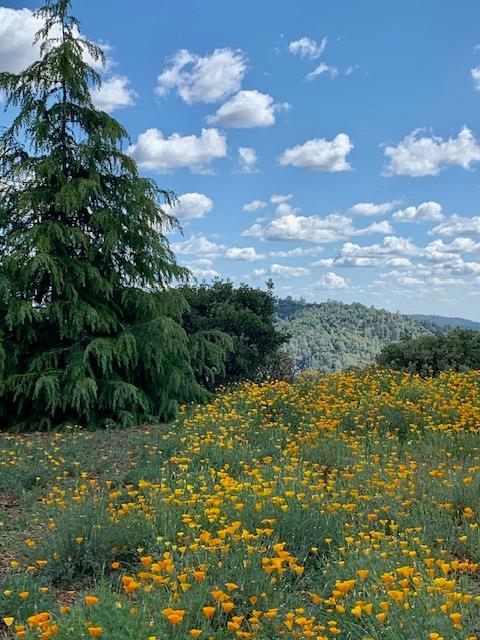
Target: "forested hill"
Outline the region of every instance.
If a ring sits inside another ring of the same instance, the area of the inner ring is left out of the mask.
[[[456,317],[449,317],[434,315],[412,314],[407,316],[427,327],[434,325],[434,329],[440,327],[448,329],[457,327],[467,329],[480,330],[480,322],[473,321],[468,319]]]
[[[431,322],[423,323],[404,315],[366,306],[359,303],[347,304],[336,301],[312,304],[287,298],[277,300],[277,322],[280,328],[287,330],[293,336],[286,347],[300,369],[315,368],[322,371],[340,370],[353,366],[365,365],[373,361],[385,344],[403,339],[441,332],[445,329]]]

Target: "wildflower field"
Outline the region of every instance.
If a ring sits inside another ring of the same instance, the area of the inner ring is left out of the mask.
[[[73,639],[99,637],[105,640],[241,639],[462,640],[480,638],[480,373],[446,374],[430,379],[373,370],[363,374],[304,375],[297,383],[248,383],[219,395],[211,404],[185,410],[175,424],[124,431],[89,432],[75,427],[60,434],[0,435],[0,637]]]

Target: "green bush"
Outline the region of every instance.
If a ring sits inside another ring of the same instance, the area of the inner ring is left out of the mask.
[[[183,326],[187,334],[196,336],[207,335],[213,340],[212,335],[228,336],[230,350],[224,367],[204,366],[205,358],[201,357],[201,363],[195,367],[200,384],[212,389],[217,386],[247,379],[260,379],[262,372],[277,356],[280,346],[288,340],[288,334],[279,331],[274,327],[273,319],[275,308],[275,299],[270,289],[266,291],[243,284],[237,288],[229,281],[215,280],[212,284],[203,283],[199,285],[183,285],[180,290],[189,305],[182,317]]]
[[[457,329],[447,334],[435,336],[420,337],[387,345],[377,357],[377,362],[380,366],[417,374],[424,376],[436,375],[443,371],[451,370],[456,371],[465,371],[475,369],[480,369],[480,332],[466,329]]]

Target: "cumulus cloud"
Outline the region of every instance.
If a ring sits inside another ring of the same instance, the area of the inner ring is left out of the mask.
[[[238,160],[240,173],[253,173],[257,171],[256,166],[258,158],[256,152],[253,148],[247,147],[239,147],[238,152]]]
[[[39,57],[40,44],[31,45],[36,33],[42,26],[41,21],[34,17],[33,13],[27,9],[18,9],[18,10],[0,7],[0,70],[14,73],[18,73],[38,59]]]
[[[331,66],[323,62],[322,62],[311,72],[307,74],[306,79],[308,80],[312,80],[324,74],[328,74],[332,78],[337,77],[339,73],[337,66]]]
[[[316,59],[320,57],[324,51],[327,45],[327,39],[325,36],[319,44],[311,37],[305,36],[297,40],[289,42],[289,50],[292,54],[300,56],[301,58]]]
[[[396,146],[386,146],[384,152],[388,160],[385,172],[389,175],[404,175],[416,177],[421,176],[436,176],[449,165],[455,165],[469,170],[473,164],[480,161],[480,147],[470,128],[463,127],[456,138],[443,139],[435,136],[421,136],[422,130],[418,129],[409,134]]]
[[[387,236],[381,243],[377,243],[367,246],[360,246],[359,244],[348,242],[343,245],[339,255],[335,258],[330,260],[328,264],[324,261],[318,261],[314,266],[368,267],[379,266],[383,264],[389,264],[399,266],[404,266],[410,264],[409,257],[416,255],[418,252],[417,247],[409,240],[393,236]]]
[[[372,216],[379,215],[384,215],[392,210],[398,203],[396,201],[392,201],[379,204],[375,204],[371,202],[361,202],[356,204],[349,209],[349,213],[356,215]]]
[[[392,215],[394,219],[401,222],[414,222],[418,223],[428,221],[437,221],[442,220],[444,216],[441,205],[433,201],[428,201],[416,206],[410,206],[405,209],[397,211]]]
[[[324,290],[329,290],[344,289],[348,287],[348,283],[345,278],[333,272],[329,272],[324,275],[314,284],[314,288]]]
[[[301,247],[298,247],[288,250],[272,251],[267,254],[271,257],[285,258],[289,258],[305,256],[313,256],[318,254],[323,251],[323,247],[315,247],[309,248]]]
[[[213,209],[213,201],[205,195],[200,193],[193,192],[191,193],[186,193],[178,197],[178,203],[170,209],[172,214],[181,219],[199,219],[204,217]]]
[[[276,206],[275,213],[278,216],[284,216],[294,214],[298,211],[300,210],[298,209],[300,208],[294,207],[287,202],[281,202]]]
[[[248,203],[243,206],[243,210],[247,212],[254,212],[260,209],[262,209],[268,206],[266,202],[262,200],[257,199],[252,201]]]
[[[172,58],[169,65],[158,77],[157,81],[156,94],[161,97],[167,95],[174,88],[180,98],[189,105],[197,102],[210,103],[220,101],[239,90],[247,67],[245,54],[241,51],[224,48],[214,50],[212,54],[201,57],[185,49],[179,50]]]
[[[306,216],[286,215],[272,221],[263,226],[257,223],[253,225],[241,235],[271,240],[299,241],[307,241],[319,243],[326,243],[335,241],[344,238],[346,233],[350,233],[352,229],[349,219],[339,215],[332,215],[324,217],[316,216],[304,217]]]
[[[310,273],[309,269],[304,267],[283,265],[274,263],[270,267],[269,271],[271,275],[279,277],[299,277],[307,275]]]
[[[393,228],[388,221],[381,221],[379,222],[375,222],[364,228],[356,229],[352,232],[352,235],[361,236],[365,235],[378,234],[389,234],[393,233]]]
[[[208,124],[214,124],[225,127],[240,128],[267,127],[275,124],[275,112],[282,110],[287,110],[289,107],[288,103],[274,104],[273,98],[269,94],[264,94],[256,90],[242,90],[221,106],[214,114],[207,117]]]
[[[40,42],[33,44],[36,33],[43,26],[43,22],[35,16],[31,10],[25,8],[21,9],[13,9],[0,7],[0,71],[6,71],[14,73],[18,73],[40,58]],[[86,53],[84,59],[98,70],[103,70],[102,65],[97,61],[95,61]],[[108,44],[99,43],[106,53],[110,48]],[[112,64],[111,60],[107,59],[106,69]],[[60,30],[58,33],[53,35],[60,35]]]
[[[306,268],[302,267],[289,266],[285,265],[277,264],[273,264],[267,269],[255,269],[253,272],[253,277],[259,277],[268,275],[280,278],[302,277],[310,274],[310,270]]]
[[[292,199],[293,195],[294,194],[288,194],[284,195],[278,194],[274,194],[270,197],[270,201],[274,204],[278,204],[286,202]]]
[[[440,239],[434,241],[428,244],[421,253],[421,257],[430,262],[439,263],[446,266],[459,268],[458,267],[465,264],[459,254],[478,252],[480,249],[480,243],[475,243],[471,238],[457,238],[450,243],[445,243]]]
[[[332,172],[346,171],[352,169],[347,160],[347,156],[354,147],[348,135],[344,133],[340,133],[333,140],[329,141],[323,138],[312,139],[304,143],[291,148],[287,148],[279,157],[280,164],[284,166],[289,165],[302,168]]]
[[[232,247],[227,249],[224,256],[227,260],[247,262],[250,262],[266,258],[263,254],[259,254],[254,247]]]
[[[196,280],[203,280],[212,279],[220,276],[219,272],[214,269],[209,267],[205,268],[195,266],[187,265],[187,269],[188,267]]]
[[[343,245],[338,256],[333,259],[326,259],[330,262],[320,261],[314,263],[314,266],[330,266],[355,267],[371,267],[378,266],[382,264],[392,264],[391,259],[407,259],[418,254],[418,249],[410,240],[394,236],[388,236],[383,239],[381,243],[377,243],[367,246],[360,246],[359,244],[348,242]],[[403,263],[408,265],[409,261]]]
[[[91,93],[92,99],[96,107],[109,113],[113,112],[116,109],[134,105],[137,95],[135,91],[128,86],[130,82],[127,76],[115,75],[110,78],[103,81],[100,88],[95,87],[91,89]]]
[[[453,277],[447,271],[443,272],[442,271],[434,272],[421,266],[422,267],[405,272],[401,272],[394,270],[380,275],[381,280],[393,280],[402,287],[401,293],[404,293],[404,288],[416,289],[426,291],[430,290],[433,288],[438,290],[446,286],[460,286],[465,284],[464,279]]]
[[[216,129],[203,129],[200,136],[193,135],[185,136],[175,133],[168,138],[164,138],[162,132],[154,127],[140,134],[136,143],[129,146],[128,153],[138,162],[139,166],[145,169],[161,172],[166,172],[175,168],[188,167],[193,172],[205,172],[206,167],[211,161],[227,156],[227,146],[225,136]]]
[[[210,241],[203,235],[197,234],[190,237],[190,238],[184,241],[172,243],[171,248],[175,253],[187,255],[199,255],[205,257],[214,257],[220,255],[226,247]]]
[[[434,227],[429,233],[430,235],[451,236],[459,236],[480,235],[480,216],[476,216],[471,218],[466,218],[455,215],[444,222]]]
[[[444,243],[444,240],[439,239],[432,242],[427,245],[426,250],[434,248],[437,251],[447,253],[471,253],[480,251],[480,242],[476,242],[470,238],[466,237],[459,237],[448,243]]]
[[[434,241],[423,247],[416,246],[409,239],[393,236],[388,236],[380,243],[364,246],[351,242],[346,242],[336,257],[323,259],[312,263],[312,266],[331,267],[373,267],[388,266],[398,268],[412,268],[405,277],[421,277],[425,280],[433,275],[443,277],[447,274],[460,275],[476,274],[480,273],[480,264],[472,261],[465,261],[460,254],[480,251],[480,244],[466,238],[458,238],[448,244],[439,239]],[[402,273],[396,271],[388,273]]]
[[[318,216],[303,216],[288,214],[274,219],[263,226],[257,222],[242,233],[243,236],[259,238],[265,240],[304,241],[318,243],[326,243],[338,241],[354,235],[366,235],[374,233],[391,233],[391,228],[388,222],[375,223],[363,229],[357,229],[353,226],[351,218],[337,214],[332,214],[324,217]]]

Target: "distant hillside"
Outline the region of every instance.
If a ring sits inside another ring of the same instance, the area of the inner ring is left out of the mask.
[[[287,298],[278,300],[277,309],[277,322],[279,327],[291,333],[292,337],[286,348],[301,369],[315,368],[321,371],[341,370],[353,366],[361,366],[372,362],[385,344],[402,339],[444,332],[445,328],[429,323],[423,323],[404,315],[370,307],[358,303],[346,304],[336,301],[312,304]]]
[[[454,317],[449,317],[434,315],[410,314],[408,317],[428,327],[432,325],[439,327],[453,328],[457,327],[476,330],[480,330],[480,322],[469,320],[464,318]]]

